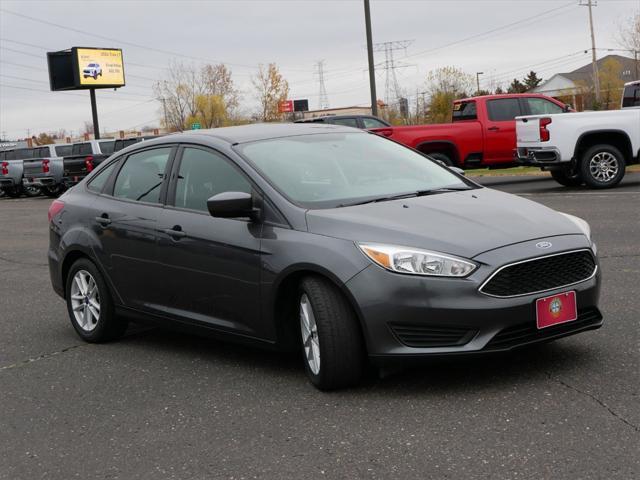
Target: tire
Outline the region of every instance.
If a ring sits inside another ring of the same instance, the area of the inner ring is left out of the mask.
[[[3,189],[3,191],[5,195],[11,198],[18,198],[21,196],[22,192],[20,188],[16,187],[8,187]]]
[[[93,76],[94,80],[96,80],[98,76],[97,73],[93,73],[95,74]]]
[[[600,189],[611,188],[619,184],[625,174],[626,163],[623,154],[614,146],[603,144],[590,147],[583,155],[581,159],[580,168],[581,175],[586,185],[591,188]]]
[[[87,342],[98,343],[114,340],[121,337],[124,333],[128,325],[127,320],[116,316],[113,301],[110,293],[102,275],[93,262],[86,258],[81,258],[76,261],[70,269],[66,280],[65,295],[69,317],[72,324],[78,335]]]
[[[32,186],[24,187],[23,185],[22,189],[23,193],[28,197],[36,197],[41,195],[42,193],[41,189],[38,187]]]
[[[302,280],[297,297],[303,357],[306,373],[312,384],[320,390],[333,390],[357,385],[361,381],[365,365],[365,348],[357,319],[343,294],[330,282],[318,277],[307,277]]]
[[[64,188],[60,185],[54,185],[56,186],[48,187],[43,187],[41,188],[41,192],[48,197],[52,198],[56,198],[60,196],[64,191]]]
[[[438,152],[436,153],[431,153],[427,154],[429,157],[435,160],[439,161],[443,163],[447,166],[455,166],[452,160],[448,155],[443,153]]]
[[[553,179],[558,183],[564,186],[570,187],[574,187],[582,185],[584,183],[580,174],[581,173],[573,173],[568,169],[562,168],[564,169],[551,170],[550,172]]]

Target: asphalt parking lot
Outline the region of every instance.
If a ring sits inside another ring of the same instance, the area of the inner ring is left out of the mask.
[[[51,291],[45,257],[48,239],[46,212],[51,199],[0,199],[0,479],[142,478],[162,479],[263,478],[354,478],[629,479],[640,476],[640,172],[629,173],[620,187],[609,191],[564,188],[545,177],[484,177],[477,179],[485,185],[520,195],[589,220],[598,246],[604,278],[601,306],[606,322],[603,328],[548,344],[489,358],[436,363],[368,380],[360,389],[321,394],[307,382],[300,359],[160,330],[134,328],[121,342],[99,345],[84,344],[74,335],[63,301]]]

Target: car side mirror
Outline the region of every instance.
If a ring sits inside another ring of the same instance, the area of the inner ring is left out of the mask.
[[[456,173],[460,175],[465,176],[465,171],[462,169],[458,167],[452,166],[448,166],[449,169]]]
[[[248,217],[254,220],[258,219],[260,210],[254,207],[253,195],[245,192],[222,192],[207,199],[207,207],[209,212],[212,217],[223,218],[235,218]]]
[[[573,111],[573,107],[569,104],[565,104],[562,110],[565,113]]]

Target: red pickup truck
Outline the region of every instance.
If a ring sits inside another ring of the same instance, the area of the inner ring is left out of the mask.
[[[464,168],[505,167],[515,164],[514,152],[516,148],[515,118],[519,116],[558,113],[571,111],[570,107],[552,98],[537,94],[507,94],[475,97],[454,101],[452,123],[442,124],[388,127],[370,130],[427,154],[450,165]]]

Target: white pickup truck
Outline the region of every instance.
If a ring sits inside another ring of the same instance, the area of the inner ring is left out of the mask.
[[[616,186],[624,176],[626,166],[640,162],[640,80],[625,85],[621,110],[539,115],[516,117],[517,150],[517,159],[520,164],[536,166],[548,171],[558,183],[567,186],[575,186],[584,184],[592,188],[608,188]]]

